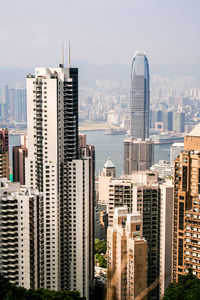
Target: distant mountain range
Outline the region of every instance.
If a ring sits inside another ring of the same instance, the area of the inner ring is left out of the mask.
[[[80,87],[81,85],[94,87],[95,85],[96,79],[100,79],[116,81],[129,81],[130,76],[131,66],[128,66],[116,64],[99,65],[90,63],[85,61],[74,61],[73,66],[79,68],[79,79]],[[191,65],[181,64],[171,64],[167,65],[150,66],[150,74],[159,74],[165,76],[181,76],[179,75],[188,76],[194,76],[198,79],[200,79],[200,64]],[[34,68],[21,69],[21,68],[4,67],[0,67],[0,86],[3,84],[7,84],[13,86],[19,83],[25,87],[25,80],[27,73],[34,73]]]

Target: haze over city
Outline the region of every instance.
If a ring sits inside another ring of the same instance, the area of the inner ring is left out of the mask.
[[[52,1],[43,0],[27,1],[23,0],[15,1],[8,0],[1,3],[0,33],[1,67],[13,67],[28,68],[36,66],[56,65],[60,62],[61,52],[61,41],[71,41],[72,61],[80,61],[85,60],[97,64],[120,64],[129,65],[135,50],[144,49],[152,66],[170,64],[193,64],[200,63],[199,55],[200,51],[199,31],[200,25],[199,13],[200,7],[200,2],[196,0],[189,1],[185,0],[168,0],[164,1],[152,0],[122,0],[94,1],[90,0],[64,1],[66,0]]]

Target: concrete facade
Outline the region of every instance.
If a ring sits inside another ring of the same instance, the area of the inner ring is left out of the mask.
[[[172,279],[171,277],[172,273],[172,235],[173,213],[173,187],[172,180],[169,180],[164,183],[160,184],[160,216],[161,214],[160,221],[160,298],[162,299],[165,290],[168,286]]]
[[[94,183],[94,149],[86,144],[85,137],[78,139],[78,68],[64,68],[61,64],[58,68],[35,68],[35,75],[27,75],[27,97],[28,123],[27,138],[28,156],[26,160],[26,184],[31,187],[43,193],[43,214],[40,222],[41,228],[38,255],[40,259],[38,277],[39,287],[55,290],[79,290],[82,296],[88,297],[94,274],[93,253],[93,240],[94,236],[93,223]]]
[[[0,227],[0,272],[14,284],[29,289],[38,288],[38,267],[39,263],[38,258],[38,249],[39,229],[37,220],[39,219],[39,208],[42,201],[42,195],[33,191],[24,186],[22,186],[18,183],[12,183],[4,179],[0,179],[0,216],[1,220]]]
[[[200,125],[197,125],[192,131],[184,140],[184,150],[179,155],[175,161],[174,166],[174,201],[173,224],[173,274],[173,280],[177,282],[179,274],[180,275],[186,274],[189,267],[193,269],[193,274],[200,278],[200,214],[199,210],[200,200],[200,150]]]
[[[108,226],[108,237],[107,246],[108,264],[107,295],[107,299],[134,299],[142,293],[147,288],[147,242],[142,236],[141,231],[142,223],[140,214],[136,212],[128,215],[128,209],[124,207],[115,209],[114,218],[114,223],[112,227]]]
[[[124,140],[124,174],[130,174],[134,171],[144,171],[149,170],[152,165],[154,161],[154,144],[152,141],[148,140],[139,140],[141,139],[136,140],[132,138],[128,138]]]

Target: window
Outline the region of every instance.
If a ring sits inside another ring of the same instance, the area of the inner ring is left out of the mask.
[[[183,191],[186,191],[187,189],[187,167],[185,166],[183,166],[183,172],[182,183],[182,187]]]

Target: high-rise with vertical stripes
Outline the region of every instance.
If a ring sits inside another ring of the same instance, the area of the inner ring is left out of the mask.
[[[38,286],[54,290],[74,289],[80,291],[81,295],[89,299],[89,288],[93,278],[93,229],[93,212],[94,194],[93,190],[94,170],[91,172],[94,156],[89,156],[88,151],[86,156],[79,150],[78,127],[78,68],[66,68],[62,64],[57,68],[35,68],[35,75],[27,75],[27,97],[28,129],[27,138],[28,158],[26,158],[26,184],[44,194],[43,200],[40,204],[41,217],[39,221],[38,274]]]
[[[136,138],[140,138],[144,140],[149,137],[149,106],[150,102],[149,97],[150,99],[149,84],[149,67],[148,60],[146,56],[143,52],[137,51],[136,52],[133,58],[131,72],[130,95],[131,124],[130,133],[131,137]]]

